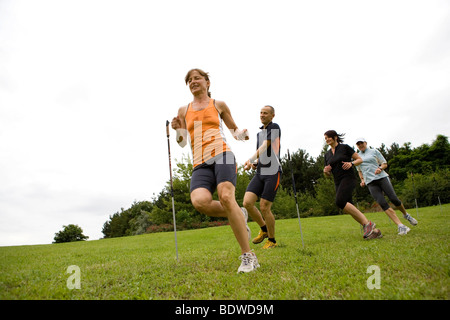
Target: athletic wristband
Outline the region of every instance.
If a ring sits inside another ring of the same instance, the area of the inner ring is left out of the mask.
[[[235,129],[234,133],[233,131],[233,136],[236,140],[241,141],[245,141],[245,139],[247,136],[247,134],[245,130]]]

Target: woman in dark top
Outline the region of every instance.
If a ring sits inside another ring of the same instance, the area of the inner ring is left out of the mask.
[[[333,175],[336,189],[336,205],[346,213],[350,214],[356,221],[363,225],[364,231],[364,239],[382,238],[381,230],[375,228],[375,224],[367,219],[352,203],[352,193],[356,184],[355,176],[352,167],[363,162],[359,155],[349,146],[343,143],[343,138],[344,134],[338,134],[333,130],[328,130],[324,135],[326,143],[332,148],[325,154],[325,162],[324,173],[327,178]]]

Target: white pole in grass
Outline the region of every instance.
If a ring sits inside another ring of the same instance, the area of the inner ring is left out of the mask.
[[[166,130],[168,146],[168,158],[169,160],[170,178],[171,191],[172,203],[173,220],[174,226],[175,242],[176,252],[176,258],[178,262],[178,250],[177,243],[176,222],[176,218],[175,211],[174,198],[173,185],[173,181],[171,163],[170,142],[169,121],[166,121]]]
[[[437,183],[435,178],[433,176],[433,197],[436,193],[437,194],[438,201],[440,208],[440,212],[442,215],[442,207],[439,194],[437,193],[439,192],[436,192],[436,187]]]

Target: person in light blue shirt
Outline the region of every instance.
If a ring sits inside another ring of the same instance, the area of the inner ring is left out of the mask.
[[[367,141],[363,138],[357,138],[356,143],[359,150],[358,154],[363,161],[360,165],[356,166],[361,182],[361,187],[367,186],[372,196],[385,212],[392,221],[397,224],[399,233],[398,234],[403,235],[407,234],[410,230],[407,226],[403,225],[397,216],[395,212],[390,206],[386,200],[384,194],[388,197],[391,202],[403,213],[404,218],[408,220],[413,226],[417,225],[417,220],[410,216],[406,211],[402,203],[398,198],[391,183],[388,174],[384,171],[387,167],[387,162],[381,153],[376,149],[367,148]]]

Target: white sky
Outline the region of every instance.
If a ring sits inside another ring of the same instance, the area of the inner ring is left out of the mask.
[[[323,146],[323,133],[330,128],[347,134],[345,142],[353,146],[355,137],[364,136],[374,148],[386,144],[411,142],[413,147],[432,142],[439,133],[450,137],[450,1],[298,1],[197,1],[60,1],[38,1],[0,0],[0,245],[52,243],[54,234],[68,224],[78,224],[92,240],[101,238],[103,224],[116,212],[130,207],[133,201],[149,200],[161,191],[169,177],[165,121],[176,115],[178,107],[191,101],[192,97],[183,80],[188,69],[198,67],[210,73],[212,97],[227,103],[238,126],[250,130],[250,142],[235,142],[227,131],[229,140],[239,162],[243,163],[254,151],[261,106],[271,103],[276,109],[275,120],[282,129],[282,154],[302,148],[316,158]],[[191,151],[177,146],[172,136],[172,161]]]

